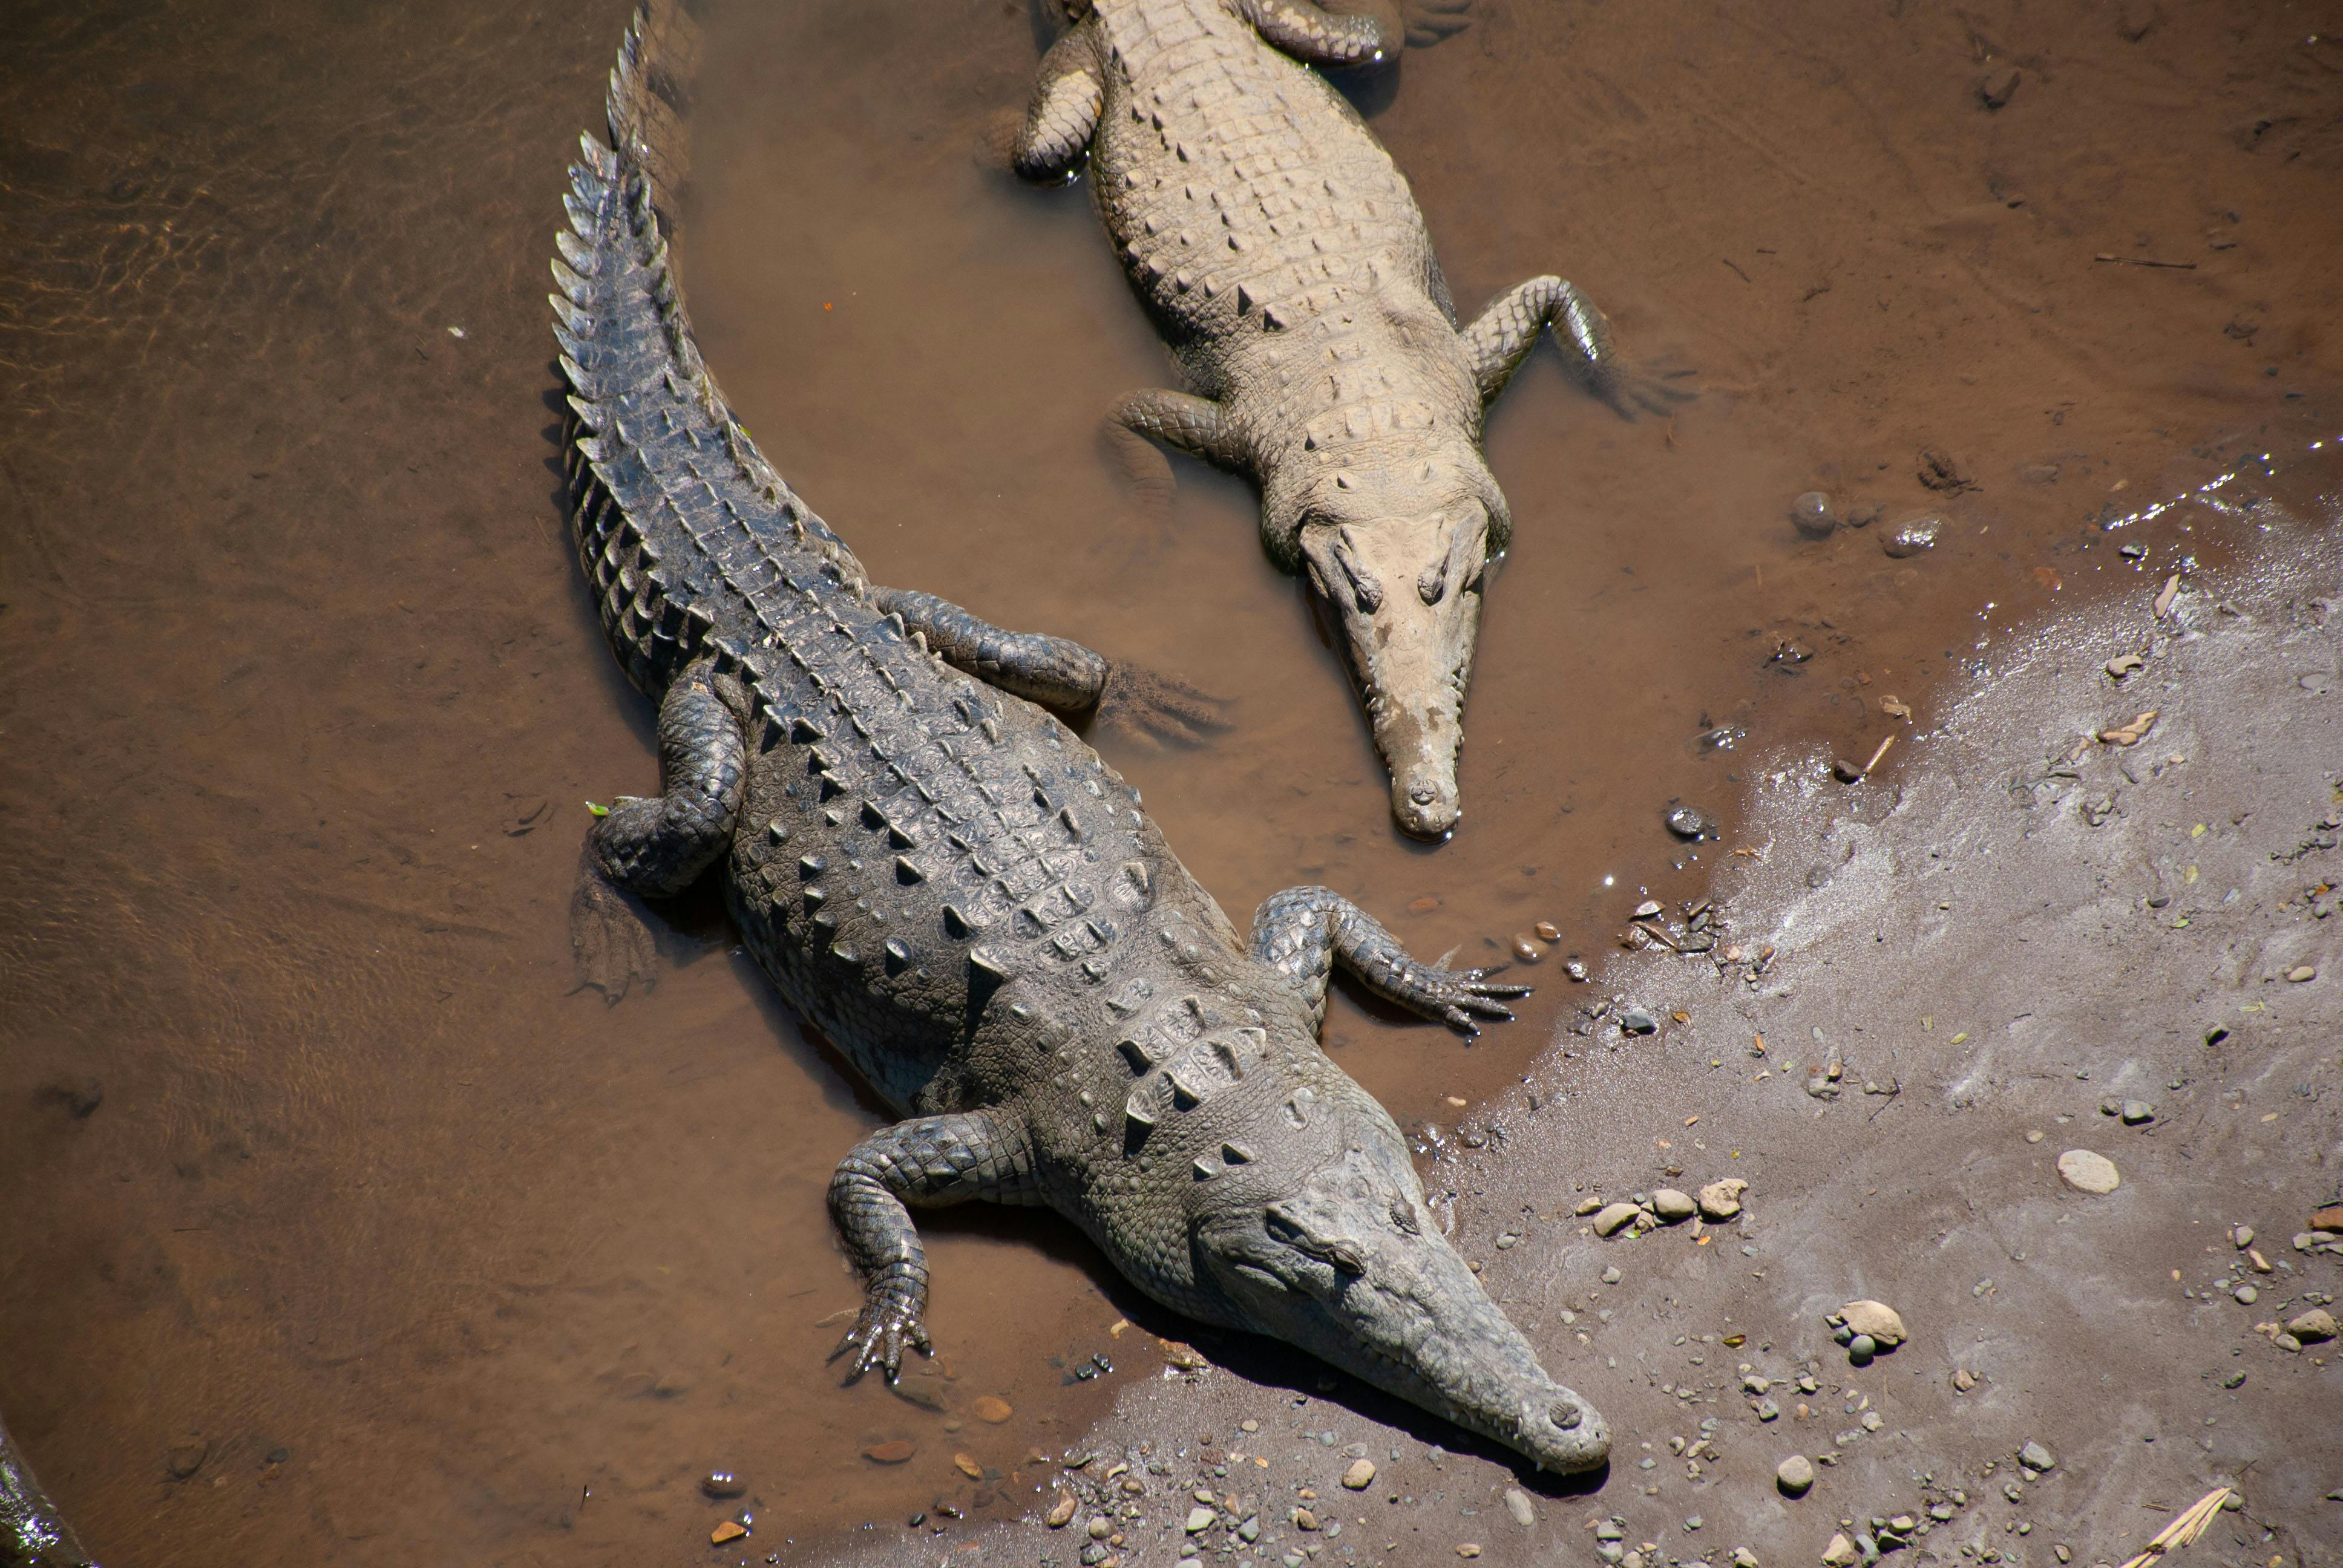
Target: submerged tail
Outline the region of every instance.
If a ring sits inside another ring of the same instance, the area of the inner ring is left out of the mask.
[[[695,30],[676,0],[644,0],[628,28],[610,79],[608,142],[588,135],[569,172],[568,226],[558,234],[552,303],[572,417],[563,437],[576,543],[613,648],[636,686],[655,696],[720,632],[751,633],[776,598],[825,588],[860,592],[868,579],[850,551],[784,483],[725,404],[699,354],[668,250],[666,213],[687,156],[679,116],[684,96],[675,61],[696,55]]]

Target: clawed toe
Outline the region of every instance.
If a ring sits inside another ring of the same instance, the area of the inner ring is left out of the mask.
[[[851,1355],[844,1382],[852,1384],[867,1372],[877,1369],[890,1385],[898,1380],[906,1348],[914,1349],[923,1355],[932,1354],[931,1340],[915,1311],[900,1303],[891,1302],[877,1306],[866,1305],[854,1324],[828,1359],[832,1362]]]
[[[1230,727],[1222,714],[1223,704],[1178,678],[1117,664],[1111,670],[1097,709],[1099,722],[1113,730],[1144,735],[1162,744],[1186,748],[1202,747]]]

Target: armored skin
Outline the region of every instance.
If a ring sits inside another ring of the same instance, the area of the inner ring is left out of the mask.
[[[609,143],[588,136],[572,176],[553,304],[575,422],[567,439],[576,546],[613,648],[635,683],[659,703],[664,793],[620,803],[591,830],[579,910],[588,960],[629,958],[628,893],[658,895],[717,869],[745,945],[778,988],[905,1119],[858,1144],[836,1169],[830,1207],[866,1295],[840,1353],[892,1378],[907,1349],[927,1350],[925,1260],[907,1207],[971,1201],[1048,1205],[1080,1225],[1131,1281],[1161,1303],[1211,1323],[1276,1335],[1560,1473],[1601,1465],[1609,1442],[1601,1415],[1554,1379],[1435,1228],[1399,1129],[1317,1046],[1329,973],[1339,963],[1378,994],[1468,1031],[1524,989],[1416,962],[1368,914],[1325,889],[1299,889],[1267,900],[1244,938],[1166,846],[1132,790],[1039,701],[1079,712],[1115,689],[1116,666],[1060,638],[1006,633],[930,596],[873,586],[847,546],[785,485],[729,410],[701,361],[670,265],[641,131],[650,79],[639,15],[612,77]]]
[[[1264,546],[1283,569],[1302,569],[1339,632],[1391,783],[1394,819],[1408,834],[1438,839],[1456,825],[1462,717],[1488,571],[1508,548],[1513,518],[1482,451],[1483,411],[1550,325],[1580,380],[1624,416],[1664,409],[1685,394],[1625,363],[1601,312],[1564,279],[1541,276],[1507,291],[1462,330],[1406,179],[1351,106],[1311,68],[1369,64],[1398,45],[1388,19],[1331,14],[1306,0],[1081,0],[1076,25],[1047,54],[1013,157],[1020,175],[1037,181],[1072,176],[1087,163],[1095,203],[1117,256],[1192,387],[1131,393],[1109,414],[1111,427],[1171,446],[1258,481]],[[1144,483],[1168,484],[1168,468],[1141,445],[1135,457]]]

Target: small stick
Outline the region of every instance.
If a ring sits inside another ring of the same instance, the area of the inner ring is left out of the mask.
[[[2195,270],[2197,265],[2194,262],[2180,262],[2118,256],[2110,253],[2097,253],[2095,256],[2096,262],[2118,264],[2154,268],[2183,270]]]
[[[1893,744],[1896,738],[1892,731],[1880,743],[1863,769],[1865,776],[1875,769]]]

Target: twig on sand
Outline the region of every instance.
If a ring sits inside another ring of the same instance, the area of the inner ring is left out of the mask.
[[[2158,1562],[2167,1552],[2194,1543],[2204,1533],[2232,1493],[2227,1486],[2217,1488],[2186,1511],[2152,1539],[2140,1553],[2123,1564],[2123,1568],[2148,1568]]]

